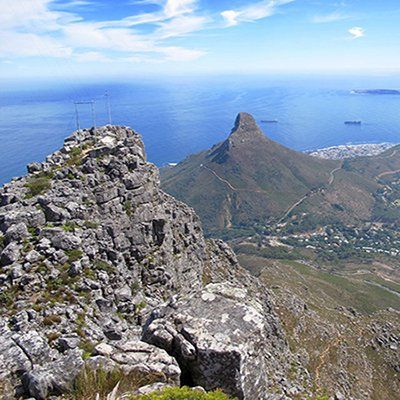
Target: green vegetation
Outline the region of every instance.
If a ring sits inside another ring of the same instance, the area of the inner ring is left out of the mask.
[[[83,256],[83,252],[81,250],[77,249],[72,249],[74,250],[66,250],[65,252],[68,257],[68,262],[71,263],[79,260]]]
[[[75,222],[67,221],[62,227],[64,231],[69,232],[74,232],[78,227],[78,226]]]
[[[132,206],[131,201],[130,203],[127,199],[125,202],[124,200],[123,206],[125,211],[128,216],[131,216],[132,214]]]
[[[51,189],[51,181],[54,177],[54,174],[51,172],[41,172],[31,176],[27,180],[25,186],[28,190],[27,198],[31,198],[38,195],[45,193],[47,190]]]
[[[115,272],[115,267],[111,264],[105,261],[100,259],[96,259],[94,262],[94,267],[95,269],[104,271],[110,274],[111,273]]]
[[[285,247],[275,247],[269,246],[257,247],[259,246],[248,244],[250,245],[244,244],[246,245],[239,245],[234,247],[235,252],[239,254],[239,253],[249,255],[255,255],[266,258],[277,259],[289,259],[294,260],[302,258],[302,255],[298,251],[292,250],[294,251],[289,251],[289,249]]]
[[[144,301],[143,301],[139,302],[139,303],[135,305],[135,311],[138,312],[139,312],[147,306],[147,303]]]
[[[82,160],[82,148],[78,147],[73,147],[75,148],[72,148],[69,154],[70,156],[66,163],[67,166],[78,166],[81,164]]]
[[[141,287],[140,283],[137,281],[136,281],[132,283],[131,288],[132,294],[135,295],[137,294]]]
[[[83,350],[83,354],[82,357],[84,360],[89,358],[92,354],[94,350],[96,344],[88,340],[82,340],[79,344],[79,348]]]
[[[142,386],[164,380],[166,379],[161,373],[150,373],[146,374],[134,371],[127,375],[119,369],[111,371],[106,371],[101,369],[95,370],[85,367],[78,376],[75,381],[72,395],[66,398],[69,400],[92,400],[98,397],[100,400],[106,400],[107,397],[114,389],[118,384],[118,396],[124,394],[133,392]]]
[[[34,238],[37,238],[38,236],[38,231],[36,227],[28,227],[28,231],[30,235]]]
[[[84,226],[89,229],[97,229],[99,227],[99,223],[91,221],[86,220],[84,223]]]
[[[7,290],[7,291],[0,292],[0,304],[2,307],[9,308],[13,303],[13,295],[11,291]]]
[[[145,395],[130,396],[130,400],[229,400],[230,398],[221,391],[205,392],[194,390],[190,388],[186,387],[178,388],[180,387],[168,387],[164,389]]]

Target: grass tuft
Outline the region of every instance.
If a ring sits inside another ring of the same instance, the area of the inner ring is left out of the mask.
[[[130,398],[125,396],[126,393],[132,393],[140,387],[157,382],[165,381],[165,375],[158,373],[150,373],[144,374],[143,372],[133,371],[128,374],[124,374],[123,370],[117,369],[110,371],[106,371],[102,369],[95,370],[85,367],[78,376],[74,384],[73,394],[65,399],[72,400],[93,400],[97,398],[100,400],[106,400],[110,394],[118,384],[118,391],[117,396],[121,396],[124,394],[124,399],[128,399]],[[119,399],[122,397],[116,397]]]
[[[229,400],[230,398],[225,394],[221,391],[217,390],[212,392],[203,392],[198,390],[194,390],[188,387],[168,387],[158,391],[144,395],[133,395],[128,398],[131,400]]]
[[[31,198],[44,193],[50,189],[51,189],[51,181],[55,175],[50,172],[42,172],[40,173],[29,177],[25,186],[28,190],[27,198]]]

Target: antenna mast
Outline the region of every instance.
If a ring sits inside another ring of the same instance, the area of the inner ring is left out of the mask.
[[[91,109],[91,113],[92,117],[93,126],[96,130],[96,119],[95,104],[95,100],[90,100],[92,101],[76,101],[74,102],[75,108],[76,117],[77,129],[80,130],[80,125],[79,114],[78,105],[90,105]]]
[[[112,125],[111,108],[110,100],[110,96],[107,90],[105,94],[107,107],[108,119],[109,125]]]
[[[77,129],[79,132],[80,128],[79,114],[78,111],[78,103],[76,102],[74,102],[75,112],[76,119]]]

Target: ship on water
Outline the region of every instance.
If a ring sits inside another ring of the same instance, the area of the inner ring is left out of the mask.
[[[276,123],[280,122],[276,119],[271,119],[273,120],[261,120],[261,123]]]
[[[362,121],[360,120],[355,120],[353,121],[346,121],[344,122],[346,126],[347,125],[361,125],[362,123]]]

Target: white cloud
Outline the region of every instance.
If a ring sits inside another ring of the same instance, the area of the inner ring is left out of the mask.
[[[67,46],[56,40],[50,37],[31,33],[7,32],[0,32],[1,39],[0,44],[0,57],[33,57],[37,56],[44,57],[63,58],[67,58],[71,56],[73,52],[72,48]]]
[[[238,25],[239,21],[238,17],[240,16],[240,12],[239,11],[231,10],[227,10],[222,12],[221,11],[221,16],[225,19],[226,23],[226,26],[229,27],[233,26]]]
[[[81,53],[75,55],[75,59],[79,62],[83,63],[94,62],[102,62],[100,63],[108,62],[112,62],[112,59],[106,56],[99,52],[92,51],[92,52]]]
[[[13,57],[57,57],[72,58],[80,62],[107,62],[112,60],[123,61],[137,59],[153,59],[157,57],[166,60],[183,61],[195,59],[204,55],[203,51],[168,45],[167,41],[173,38],[184,36],[192,32],[203,29],[207,21],[206,18],[195,14],[197,0],[146,0],[135,3],[156,4],[160,9],[150,13],[128,16],[120,20],[112,20],[96,22],[88,22],[76,14],[76,6],[80,7],[95,3],[83,0],[72,0],[63,4],[55,0],[19,0],[18,4],[13,0],[1,0],[2,12],[0,16],[0,58]],[[153,29],[144,33],[135,28],[142,24],[151,24]],[[67,3],[67,11],[60,8]]]
[[[240,9],[234,10],[226,10],[220,13],[224,19],[227,27],[235,26],[242,22],[251,22],[266,18],[275,14],[280,5],[281,6],[292,2],[296,0],[264,0],[247,6]]]
[[[313,17],[312,22],[315,23],[329,23],[348,19],[351,17],[348,15],[337,12],[335,12],[325,15],[318,15]]]
[[[192,32],[198,31],[203,28],[207,21],[206,17],[198,16],[187,15],[183,16],[180,16],[166,22],[159,23],[159,28],[155,31],[154,36],[158,39],[166,39],[172,37],[177,37],[184,36]]]
[[[162,50],[162,51],[165,56],[167,60],[174,61],[190,61],[195,60],[204,55],[206,53],[205,52],[197,50],[181,48],[179,47],[167,47]]]
[[[365,36],[365,29],[360,27],[352,27],[354,28],[350,28],[348,31],[352,36],[353,39],[356,39],[361,38]]]

